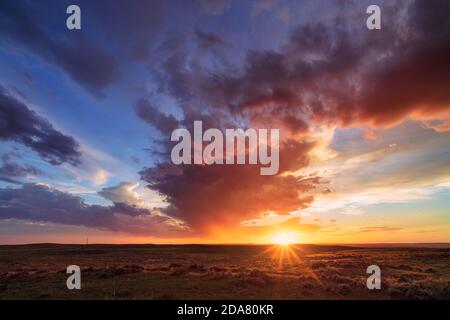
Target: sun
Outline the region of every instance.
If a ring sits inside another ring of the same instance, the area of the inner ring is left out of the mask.
[[[272,240],[273,243],[278,245],[287,246],[294,243],[298,242],[298,234],[294,232],[281,232],[273,235]]]

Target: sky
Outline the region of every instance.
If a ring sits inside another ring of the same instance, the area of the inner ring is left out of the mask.
[[[74,243],[266,243],[283,233],[295,234],[296,243],[399,243],[450,242],[450,37],[450,3],[446,1],[243,0],[143,1],[96,0],[82,1],[49,1],[1,0],[0,7],[0,244],[49,242]],[[178,128],[191,128],[195,120],[202,120],[204,128],[280,128],[280,168],[277,175],[261,176],[256,165],[174,165],[171,161],[171,133]],[[81,8],[81,30],[68,30],[66,8],[73,3]],[[366,8],[373,3],[381,8],[381,30],[368,30]]]

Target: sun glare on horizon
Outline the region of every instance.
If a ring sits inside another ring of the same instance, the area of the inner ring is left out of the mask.
[[[297,243],[299,241],[299,237],[297,233],[293,232],[280,232],[273,235],[272,240],[273,243],[278,245],[287,246],[291,244]]]

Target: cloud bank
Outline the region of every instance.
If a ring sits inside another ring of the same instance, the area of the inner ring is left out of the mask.
[[[18,100],[12,95],[0,84],[0,140],[10,140],[25,145],[40,155],[45,160],[52,164],[57,165],[64,163],[69,163],[77,166],[80,162],[81,153],[79,150],[79,143],[72,137],[64,134],[56,130],[48,120],[40,116],[23,102]]]
[[[173,116],[161,113],[153,102],[138,102],[137,115],[167,136],[176,127],[190,128],[192,120],[201,120],[216,128],[237,127],[276,127],[282,130],[280,158],[281,164],[280,174],[275,177],[260,177],[251,166],[171,166],[167,153],[162,155],[161,163],[141,171],[141,178],[149,183],[148,187],[165,195],[170,205],[163,212],[181,219],[197,230],[208,230],[220,226],[226,227],[272,212],[282,214],[308,207],[314,200],[314,195],[326,191],[321,185],[320,176],[299,176],[296,172],[308,166],[316,142],[312,129],[321,126],[363,127],[384,128],[391,127],[408,119],[446,121],[450,115],[450,66],[447,58],[450,54],[450,28],[442,12],[450,8],[448,2],[442,1],[438,5],[425,1],[407,2],[406,16],[399,4],[385,5],[383,13],[383,32],[373,32],[360,27],[355,29],[352,23],[338,17],[330,23],[310,23],[298,26],[291,31],[287,41],[279,50],[249,50],[241,68],[223,63],[222,56],[216,58],[221,67],[212,70],[203,60],[205,44],[222,46],[225,41],[216,35],[196,32],[202,46],[195,53],[182,41],[167,41],[163,49],[167,56],[160,66],[160,88],[176,98],[183,111],[183,120],[177,122]],[[159,143],[164,149],[170,150],[168,139]]]
[[[4,188],[0,189],[0,219],[15,219],[67,225],[82,226],[116,232],[120,232],[143,236],[176,234],[182,232],[181,228],[168,217],[153,214],[150,210],[123,203],[115,203],[111,206],[88,205],[80,198],[64,192],[54,189],[42,184],[25,184],[18,189]]]

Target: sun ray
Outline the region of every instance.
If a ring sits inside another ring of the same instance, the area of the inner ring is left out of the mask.
[[[319,277],[308,265],[301,257],[299,254],[303,249],[300,247],[302,246],[283,244],[284,245],[276,244],[267,248],[262,252],[256,255],[258,256],[263,255],[269,255],[272,260],[276,261],[276,269],[279,271],[283,270],[287,265],[292,266],[296,264],[300,266],[300,267],[304,273],[315,281],[318,285],[323,286],[322,282]]]

